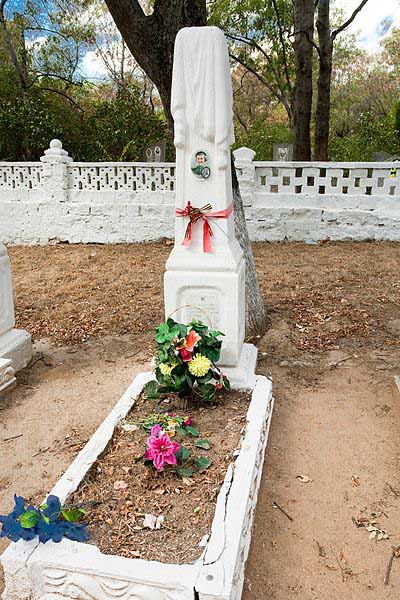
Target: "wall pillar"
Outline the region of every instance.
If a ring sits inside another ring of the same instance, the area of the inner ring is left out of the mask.
[[[57,202],[63,202],[67,200],[68,180],[68,172],[67,167],[68,163],[72,162],[72,157],[69,156],[67,151],[62,148],[62,142],[56,138],[50,141],[50,147],[44,153],[40,160],[43,164],[43,186],[48,192],[48,197]]]
[[[246,147],[242,147],[232,152],[235,160],[235,166],[240,189],[242,199],[244,208],[253,206],[255,186],[255,166],[253,160],[256,154],[254,150]]]

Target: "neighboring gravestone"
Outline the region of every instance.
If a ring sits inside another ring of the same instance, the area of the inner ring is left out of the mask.
[[[176,168],[176,199],[175,244],[166,266],[165,280],[165,315],[186,323],[195,318],[225,333],[220,364],[235,367],[244,360],[243,354],[255,356],[253,346],[247,345],[241,356],[245,331],[245,263],[242,250],[235,236],[231,178],[230,147],[234,140],[232,116],[232,89],[228,51],[223,32],[215,27],[183,28],[178,34],[175,45],[171,109],[175,124]]]
[[[293,160],[293,144],[285,143],[287,144],[273,144],[273,160],[276,161],[284,162]]]
[[[14,373],[27,365],[32,356],[32,347],[30,335],[25,331],[14,328],[15,322],[13,301],[12,294],[12,284],[10,263],[6,248],[1,242],[0,245],[0,390],[13,382]]]
[[[166,140],[162,140],[148,146],[145,151],[145,162],[164,162],[166,154]]]

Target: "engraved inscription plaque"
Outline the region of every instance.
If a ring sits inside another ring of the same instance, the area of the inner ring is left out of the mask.
[[[220,294],[219,290],[211,288],[207,289],[199,287],[184,290],[181,295],[181,300],[180,304],[182,308],[180,312],[180,317],[185,324],[194,319],[202,321],[210,327],[218,329],[220,326]]]

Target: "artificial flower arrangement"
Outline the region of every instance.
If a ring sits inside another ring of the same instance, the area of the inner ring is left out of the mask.
[[[2,526],[0,533],[0,537],[6,537],[15,542],[21,539],[27,541],[38,537],[40,542],[45,543],[50,540],[54,542],[60,542],[64,536],[70,540],[83,542],[88,540],[86,525],[78,522],[86,512],[83,508],[68,505],[62,506],[58,497],[50,494],[45,503],[38,508],[31,506],[25,507],[26,502],[23,497],[14,495],[14,509],[7,515],[0,515],[0,522]]]
[[[148,399],[154,399],[164,394],[175,393],[182,397],[197,396],[210,402],[214,401],[219,390],[230,390],[229,381],[216,365],[220,357],[223,333],[215,330],[210,330],[203,322],[194,320],[187,325],[175,322],[171,317],[165,322],[157,327],[155,339],[157,346],[155,358],[156,367],[155,369],[156,381],[151,381],[145,385],[145,394]]]
[[[152,466],[159,472],[165,469],[174,470],[182,477],[191,477],[195,470],[203,471],[213,463],[208,456],[197,454],[195,449],[208,450],[212,447],[208,439],[201,439],[198,429],[194,427],[192,418],[188,416],[181,416],[174,413],[150,414],[139,424],[142,429],[150,434],[146,441],[146,445],[143,455],[137,460],[144,460],[145,464]],[[183,446],[182,439],[187,438],[187,445]]]

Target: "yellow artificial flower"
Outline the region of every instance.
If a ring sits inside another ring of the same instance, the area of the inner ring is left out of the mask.
[[[166,376],[170,376],[173,369],[176,365],[176,363],[174,363],[171,365],[169,365],[165,363],[160,363],[159,366],[160,372],[161,370],[162,375]]]
[[[211,361],[206,357],[198,353],[192,360],[188,362],[188,368],[190,373],[196,377],[200,377],[205,376],[208,372],[211,366]]]

